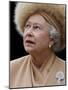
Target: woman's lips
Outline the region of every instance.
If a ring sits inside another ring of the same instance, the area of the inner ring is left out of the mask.
[[[35,44],[35,42],[31,40],[25,40],[25,43],[30,44]]]

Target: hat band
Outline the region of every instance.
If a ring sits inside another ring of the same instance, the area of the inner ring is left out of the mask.
[[[58,27],[54,21],[49,15],[44,12],[39,12],[39,13],[49,24],[54,26],[56,29],[57,30],[58,30],[59,32]]]

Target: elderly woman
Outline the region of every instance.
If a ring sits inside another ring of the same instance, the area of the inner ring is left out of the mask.
[[[55,5],[49,4],[31,3],[19,3],[16,5],[15,12],[15,21],[17,28],[19,31],[19,32],[23,37],[23,42],[25,50],[30,54],[23,57],[16,59],[10,62],[10,88],[30,87],[41,86],[59,85],[65,85],[65,64],[64,60],[61,59],[54,54],[54,52],[57,52],[61,50],[65,47],[65,6],[63,5]]]

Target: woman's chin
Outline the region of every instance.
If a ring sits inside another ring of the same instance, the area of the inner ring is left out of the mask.
[[[36,50],[34,48],[30,47],[25,47],[26,52],[31,53],[32,53]]]

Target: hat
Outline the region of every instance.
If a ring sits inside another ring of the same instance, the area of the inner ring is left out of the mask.
[[[51,17],[51,19],[54,23],[53,22],[54,26],[56,26],[58,28],[61,35],[61,45],[60,49],[63,49],[65,46],[65,5],[63,4],[55,4],[41,3],[24,3],[20,2],[22,3],[18,3],[16,6],[15,10],[14,21],[16,25],[17,29],[22,36],[22,32],[24,31],[24,27],[27,20],[31,15],[37,12],[42,11],[46,14],[44,15],[47,15],[50,19]]]

